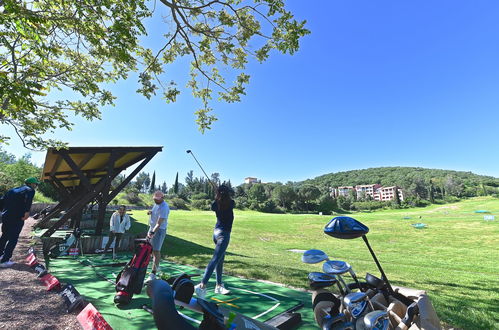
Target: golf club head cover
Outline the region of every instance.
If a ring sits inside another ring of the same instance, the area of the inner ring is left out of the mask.
[[[170,285],[166,281],[160,280],[152,280],[148,285],[151,293],[153,314],[156,325],[159,330],[194,330],[195,328],[190,324],[177,312],[174,300],[174,293]]]
[[[313,310],[317,304],[322,301],[330,301],[334,302],[335,308],[339,308],[340,305],[341,307],[341,302],[334,294],[329,291],[325,289],[318,289],[320,290],[315,290],[312,295],[312,299],[313,307],[312,306]],[[335,310],[334,313],[337,314],[339,313],[339,309],[338,311]]]
[[[174,292],[174,298],[184,303],[189,304],[194,292],[194,283],[190,279],[188,275],[184,273],[179,276],[173,283],[172,288]]]

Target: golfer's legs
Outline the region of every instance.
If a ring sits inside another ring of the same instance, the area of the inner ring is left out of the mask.
[[[8,239],[8,233],[7,235],[8,229],[8,224],[4,222],[2,224],[2,234],[0,238],[0,254],[1,256],[4,252]]]
[[[115,245],[115,250],[117,251],[119,247],[120,242],[123,235],[123,233],[115,233],[116,242]]]
[[[223,263],[225,252],[227,248],[230,238],[230,233],[223,233],[223,232],[213,237],[216,244],[214,254],[207,267],[204,274],[202,281],[204,284],[208,283],[210,277],[216,267],[221,267],[220,269],[223,269],[223,265],[218,266],[219,262]],[[217,273],[217,280],[219,275],[221,280],[221,271],[220,274]]]
[[[222,284],[222,280],[223,266],[225,255],[225,251],[223,255],[217,265],[215,270],[216,276],[216,281],[217,285],[221,285]]]
[[[108,250],[114,240],[116,235],[115,234],[114,232],[110,232],[109,234],[109,238],[107,243],[104,249],[104,253]],[[117,244],[115,244],[115,247],[117,247]]]
[[[5,262],[9,260],[12,256],[14,250],[17,244],[19,236],[24,224],[24,221],[19,221],[10,225],[9,226],[7,232],[7,238],[8,242],[7,243],[4,251],[4,255],[2,259],[0,262]]]

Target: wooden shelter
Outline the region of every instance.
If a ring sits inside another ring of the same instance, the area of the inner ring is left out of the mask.
[[[49,237],[60,227],[71,218],[73,227],[79,226],[83,210],[88,204],[95,201],[98,205],[98,215],[95,233],[101,234],[104,221],[106,207],[116,196],[142,169],[158,152],[162,151],[162,147],[71,147],[59,150],[51,148],[47,151],[43,173],[43,181],[50,183],[58,192],[60,196],[60,202],[47,213],[37,224],[39,228],[48,223],[50,219],[65,211],[64,215],[48,228],[42,237]],[[122,171],[138,163],[138,165],[118,186],[112,187],[112,182]]]

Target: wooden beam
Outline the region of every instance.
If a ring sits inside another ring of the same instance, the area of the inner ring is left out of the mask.
[[[153,158],[155,154],[151,154],[153,155],[148,155],[136,169],[117,187],[111,192],[109,196],[109,200],[111,200],[131,181],[135,175],[137,175],[148,162]]]
[[[65,153],[61,153],[61,155],[73,171],[73,172],[77,174],[80,180],[80,181],[89,191],[93,189],[92,185],[87,177],[87,175],[86,177],[78,166],[69,155],[66,151]]]

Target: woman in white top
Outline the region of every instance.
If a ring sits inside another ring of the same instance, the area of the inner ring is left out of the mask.
[[[107,251],[114,240],[116,238],[115,248],[117,249],[119,245],[121,238],[125,232],[129,229],[131,225],[130,218],[128,214],[126,214],[126,207],[123,205],[121,205],[118,210],[113,213],[110,219],[110,230],[109,239],[104,249],[103,253],[103,257],[105,256],[105,252]]]

